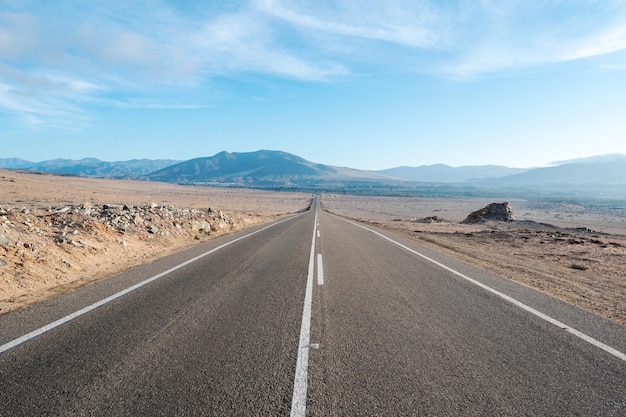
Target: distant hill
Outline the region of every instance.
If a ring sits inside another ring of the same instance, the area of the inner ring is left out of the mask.
[[[468,166],[455,168],[440,164],[420,167],[401,167],[380,171],[366,171],[319,164],[285,152],[264,150],[255,152],[241,153],[222,152],[210,157],[193,159],[164,168],[143,177],[148,180],[183,184],[256,187],[280,187],[314,189],[366,194],[415,195],[463,195],[467,196],[490,195],[502,191],[509,195],[551,195],[574,196],[589,195],[622,197],[626,195],[626,157],[597,158],[580,163],[572,163],[559,166],[526,170],[493,165],[485,166]]]
[[[390,175],[408,180],[441,183],[461,183],[479,185],[504,186],[532,186],[590,184],[609,185],[626,184],[626,155],[620,154],[607,154],[564,161],[554,162],[555,166],[540,168],[528,169],[510,168],[503,166],[492,165],[480,166],[464,166],[456,168],[441,164],[413,167],[401,167],[378,171]]]
[[[496,178],[517,174],[527,171],[529,169],[512,168],[494,165],[452,167],[442,164],[437,164],[433,165],[429,165],[413,167],[406,166],[382,170],[377,172],[406,180],[439,183],[458,183],[473,180]]]
[[[17,169],[24,169],[34,164],[33,162],[17,158],[0,158],[0,168]]]
[[[600,160],[600,162],[586,162],[570,163],[558,166],[534,169],[517,175],[508,176],[490,181],[495,185],[499,184],[514,185],[556,185],[560,184],[567,185],[585,184],[616,185],[626,185],[626,156],[621,160]]]
[[[221,152],[211,157],[197,158],[170,166],[145,176],[149,180],[166,182],[213,185],[218,184],[248,186],[287,186],[315,184],[326,181],[335,183],[345,181],[361,180],[380,181],[396,181],[398,180],[379,173],[332,166],[314,163],[295,155],[280,151],[261,150],[256,152],[238,153]]]
[[[555,161],[549,165],[556,166],[570,164],[576,164],[580,163],[585,164],[597,164],[618,162],[625,163],[626,161],[626,155],[617,153],[613,153],[609,154],[599,155],[579,158],[569,160]]]
[[[160,160],[138,159],[126,161],[110,162],[103,161],[93,158],[86,158],[81,160],[61,159],[49,160],[36,163],[17,159],[4,159],[0,160],[0,168],[23,169],[38,172],[104,178],[124,178],[141,176],[155,171],[179,162],[175,160]]]

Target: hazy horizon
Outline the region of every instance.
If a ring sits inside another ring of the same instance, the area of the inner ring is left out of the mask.
[[[378,169],[372,169],[371,171],[395,169],[400,168],[412,168],[439,165],[444,165],[453,168],[480,166],[501,166],[509,168],[522,169],[532,169],[562,165],[567,164],[593,161],[597,162],[598,159],[614,159],[618,158],[621,161],[626,161],[626,154],[615,153],[610,154],[596,155],[591,155],[584,157],[565,160],[552,161],[546,164],[540,166],[526,167],[518,167],[510,166],[494,163],[479,165],[450,165],[443,163],[436,163],[412,166],[406,165],[398,166],[394,166]],[[193,157],[187,160],[178,160],[171,158],[161,158],[157,159],[147,158],[134,158],[127,160],[106,160],[93,157],[73,158],[64,158],[62,157],[36,161],[30,160],[24,160],[36,164],[42,162],[58,160],[65,160],[78,161],[95,159],[102,162],[110,163],[146,160],[170,160],[180,162],[185,162],[194,159],[212,158],[218,154]],[[366,168],[357,168],[349,166],[345,165],[332,165],[339,167],[363,170],[371,170]],[[225,152],[239,154],[243,152],[223,150],[217,153]],[[307,160],[310,162],[319,164],[330,165],[322,161],[315,161]],[[271,151],[285,152],[279,150],[259,150],[251,152]],[[12,159],[12,157],[8,157],[0,156],[0,159]],[[24,158],[15,158],[19,160]]]
[[[549,166],[552,162],[613,153],[626,154],[626,123],[624,101],[626,94],[626,4],[611,2],[483,2],[471,5],[459,0],[450,2],[396,0],[370,3],[343,0],[331,3],[302,0],[204,1],[142,0],[135,3],[9,0],[0,5],[0,157],[40,161],[59,158],[116,161],[136,159],[190,159],[215,155],[219,151],[248,152],[263,149],[282,150],[318,163],[370,170],[438,164],[453,166],[494,165],[523,168]]]

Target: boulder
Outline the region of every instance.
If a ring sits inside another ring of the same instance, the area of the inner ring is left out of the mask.
[[[189,225],[192,231],[198,231],[198,232],[202,231],[208,234],[211,232],[211,224],[206,221],[194,220],[189,223]]]
[[[482,223],[488,221],[504,221],[506,222],[514,220],[513,212],[511,204],[508,202],[503,202],[501,203],[492,203],[487,206],[486,207],[471,213],[466,219],[461,222],[463,224],[471,224]]]

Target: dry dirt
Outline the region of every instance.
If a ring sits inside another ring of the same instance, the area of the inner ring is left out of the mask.
[[[375,224],[495,273],[552,295],[562,300],[622,324],[626,324],[626,209],[622,208],[593,208],[572,204],[518,200],[511,200],[515,222],[491,222],[469,225],[459,223],[470,213],[486,206],[495,200],[468,199],[393,198],[349,196],[328,194],[321,198],[323,208],[333,213]],[[432,223],[424,220],[435,216],[442,222]]]
[[[273,220],[282,215],[303,210],[310,204],[311,195],[299,193],[277,193],[240,189],[176,186],[164,183],[95,179],[47,175],[0,170],[0,314],[34,303],[160,257],[170,254],[211,238]]]
[[[266,192],[252,190],[182,186],[147,182],[91,179],[37,174],[0,170],[0,314],[31,304],[220,235],[272,220],[282,215],[302,210],[310,204],[311,194]],[[333,213],[376,224],[508,278],[535,288],[619,323],[626,324],[626,210],[622,208],[591,209],[582,205],[518,200],[510,200],[517,220],[509,223],[493,222],[474,225],[458,224],[470,213],[498,200],[361,197],[328,194],[322,196],[322,207]],[[422,223],[423,219],[434,216],[444,221],[440,223]]]

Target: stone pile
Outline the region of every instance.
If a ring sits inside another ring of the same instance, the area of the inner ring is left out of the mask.
[[[437,216],[428,216],[430,217],[420,218],[411,218],[410,221],[414,223],[424,223],[428,224],[441,223],[450,223],[448,220],[441,218]]]
[[[44,207],[32,202],[27,207],[21,202],[0,205],[0,314],[112,275],[184,249],[218,236],[271,220],[276,217],[236,212],[227,213],[211,209],[181,208],[168,205],[148,204],[135,206],[130,204],[95,204],[89,203]]]
[[[33,209],[9,207],[0,207],[0,246],[10,246],[14,243],[10,236],[12,232],[52,236],[57,243],[76,243],[74,237],[80,234],[89,233],[102,226],[122,235],[142,235],[147,237],[151,235],[168,236],[180,233],[194,233],[200,237],[216,232],[225,232],[235,229],[238,224],[222,211],[189,209],[183,209],[166,205],[158,205],[154,204],[142,206],[108,204],[96,205],[85,203],[44,209]]]

